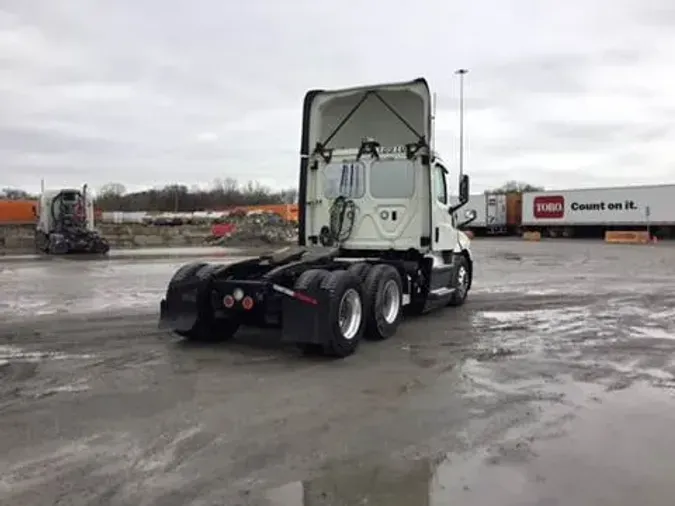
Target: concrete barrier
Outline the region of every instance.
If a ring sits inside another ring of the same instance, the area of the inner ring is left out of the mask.
[[[13,224],[15,225],[4,225],[0,226],[0,256],[9,252],[31,253],[35,251],[35,226],[31,224],[25,225]]]
[[[527,241],[540,241],[541,239],[541,233],[537,231],[535,232],[525,232],[522,234],[522,238]]]
[[[119,249],[129,249],[155,247],[190,247],[204,245],[205,239],[211,235],[211,227],[207,225],[198,226],[194,225],[190,226],[170,227],[149,226],[138,224],[101,224],[97,227],[100,232],[109,242],[112,248]]]
[[[205,245],[205,239],[211,235],[211,229],[210,225],[171,227],[147,226],[140,224],[109,224],[101,223],[97,227],[100,232],[109,242],[113,249],[132,249],[154,247],[166,248],[177,247],[192,247]],[[0,255],[32,253],[35,251],[35,225],[7,225],[0,227]]]
[[[164,248],[183,248],[209,245],[206,240],[212,236],[213,231],[211,224],[174,226],[151,226],[133,223],[121,224],[100,223],[96,226],[102,236],[106,238],[113,249]],[[35,225],[30,225],[0,225],[0,256],[16,254],[26,254],[35,252]],[[242,240],[242,244],[248,246],[255,246],[251,240]],[[225,225],[223,230],[230,233],[234,231],[234,227]],[[227,246],[237,246],[238,242],[234,241]],[[265,229],[264,224],[258,228]]]
[[[650,243],[650,234],[646,231],[605,231],[605,242],[616,244],[646,244]]]

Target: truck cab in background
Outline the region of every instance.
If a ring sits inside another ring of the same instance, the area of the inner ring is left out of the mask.
[[[109,250],[109,244],[98,232],[95,227],[93,200],[87,190],[87,185],[83,185],[82,189],[70,188],[43,190],[38,201],[36,231],[35,235],[36,249],[39,253],[58,255],[77,253],[96,254],[106,254]]]

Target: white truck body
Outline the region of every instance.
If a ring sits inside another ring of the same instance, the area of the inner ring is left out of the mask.
[[[431,95],[424,79],[407,82],[320,92],[313,98],[309,113],[308,146],[322,148],[308,155],[310,159],[305,198],[307,211],[304,231],[307,244],[311,237],[319,237],[323,228],[330,220],[331,207],[340,194],[355,203],[355,218],[352,233],[342,244],[343,248],[365,250],[452,250],[459,247],[459,237],[449,216],[450,204],[448,174],[439,158],[426,147],[420,148],[412,157],[407,155],[407,146],[414,145],[422,139],[428,143],[431,137]],[[371,139],[379,144],[377,158],[360,152],[364,139]],[[429,244],[420,244],[423,235],[432,239]],[[429,197],[445,192],[446,200]]]
[[[468,203],[465,205],[465,209],[476,211],[476,218],[470,224],[468,228],[472,229],[483,228],[488,228],[500,229],[507,226],[507,196],[503,194],[483,194],[470,195]],[[453,202],[458,201],[454,197]]]
[[[37,214],[38,212],[38,220],[37,229],[45,233],[51,232],[54,228],[53,217],[58,218],[59,211],[58,206],[53,206],[54,199],[65,193],[81,194],[85,205],[86,229],[90,231],[95,231],[95,215],[93,202],[91,195],[81,189],[69,188],[67,189],[47,189],[42,192],[38,201]],[[52,209],[54,209],[54,217],[52,214]]]
[[[616,226],[675,225],[675,185],[659,185],[657,186],[634,186],[535,192],[523,194],[522,213],[522,223],[526,226]]]

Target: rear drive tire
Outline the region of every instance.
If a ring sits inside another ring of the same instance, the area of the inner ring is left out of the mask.
[[[48,249],[48,253],[56,255],[66,255],[69,251],[68,247],[68,243],[64,240],[59,241],[52,238],[50,238]]]
[[[321,299],[328,301],[328,305],[322,309],[327,312],[323,320],[324,324],[323,335],[325,340],[323,347],[325,355],[337,358],[344,358],[352,354],[357,350],[364,332],[366,319],[365,314],[360,281],[355,275],[344,270],[338,270],[330,273],[321,284],[321,289],[327,297]]]
[[[309,269],[301,274],[296,281],[294,285],[294,290],[301,291],[312,297],[316,298],[320,289],[321,284],[325,278],[329,276],[330,272],[322,269]],[[311,356],[323,354],[323,345],[316,343],[297,343],[296,346],[302,353]]]
[[[392,336],[396,333],[402,317],[402,294],[403,290],[401,278],[398,272],[393,266],[385,264],[378,264],[371,269],[366,278],[363,285],[363,291],[366,319],[366,325],[365,338],[372,340],[383,340]]]
[[[186,264],[180,267],[174,274],[169,282],[169,286],[168,289],[170,289],[172,285],[194,275],[200,269],[208,264],[204,262],[191,262],[193,263]]]
[[[372,266],[371,264],[364,262],[358,262],[353,264],[348,267],[347,271],[355,275],[359,280],[365,280],[368,273],[371,270]]]
[[[301,274],[296,281],[293,289],[305,292],[311,296],[317,294],[323,280],[329,276],[330,272],[322,269],[309,269]]]
[[[466,300],[471,284],[471,270],[467,258],[463,255],[458,255],[458,266],[453,283],[452,287],[456,289],[447,305],[448,306],[456,307],[463,305]]]
[[[108,253],[110,249],[110,246],[108,242],[105,238],[99,238],[96,242],[95,253],[103,255]]]

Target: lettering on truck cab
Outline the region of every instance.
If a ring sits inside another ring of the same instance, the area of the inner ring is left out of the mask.
[[[552,196],[538,196],[534,198],[533,205],[533,214],[535,219],[560,219],[564,217],[565,205],[564,197],[560,195],[554,195]]]

